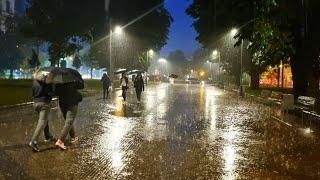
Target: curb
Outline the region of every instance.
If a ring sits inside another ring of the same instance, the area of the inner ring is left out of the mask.
[[[0,110],[13,108],[26,106],[34,104],[34,102],[28,102],[24,103],[21,103],[12,105],[8,105],[0,106]],[[58,99],[57,98],[53,98],[52,101],[57,101]]]

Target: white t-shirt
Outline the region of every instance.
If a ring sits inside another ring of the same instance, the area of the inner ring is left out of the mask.
[[[125,78],[123,78],[121,82],[121,86],[127,86]]]

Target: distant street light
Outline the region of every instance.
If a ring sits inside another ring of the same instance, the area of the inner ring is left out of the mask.
[[[152,57],[154,54],[154,52],[151,48],[148,52],[150,57]]]
[[[162,58],[161,57],[158,61],[161,63],[166,63],[168,61],[166,59]]]
[[[221,52],[217,50],[214,50],[212,54],[213,58],[213,59],[217,59],[218,57],[218,62],[219,60],[218,64],[219,62],[219,77],[221,73],[220,68],[221,70]]]
[[[167,60],[163,58],[161,58],[157,61],[162,64],[163,64],[163,68],[167,63]],[[167,67],[166,70],[167,72]]]
[[[239,29],[233,28],[230,33],[231,33],[232,36],[236,36],[234,35],[238,34],[238,30]]]
[[[109,65],[110,63],[109,75],[111,78],[112,80],[113,78],[113,73],[112,58],[112,43],[113,33],[112,28],[110,28],[109,41]],[[114,31],[115,34],[120,35],[123,33],[123,29],[119,26],[115,26]],[[112,26],[111,24],[111,20],[109,23],[110,27]]]
[[[240,85],[239,89],[240,93],[239,93],[241,97],[244,97],[244,90],[242,84],[243,78],[242,80],[243,68],[243,50],[244,42],[242,38],[241,40],[240,55]],[[239,30],[235,28],[233,28],[230,33],[231,33],[231,34],[233,37],[239,33]],[[240,29],[245,26],[249,24],[250,22],[254,22],[253,21],[249,21],[249,22],[245,24],[245,25],[240,28]]]
[[[148,82],[148,75],[149,61],[149,57],[153,58],[154,52],[151,48],[148,52],[147,50],[147,60],[146,75],[146,86]]]
[[[116,26],[114,32],[115,30],[115,33],[119,35],[122,34],[123,31],[121,27],[120,26]]]
[[[212,62],[208,60],[207,63],[209,63],[210,67],[210,71],[211,79],[211,81],[213,77],[212,68]]]

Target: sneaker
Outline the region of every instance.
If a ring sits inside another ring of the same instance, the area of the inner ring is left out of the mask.
[[[79,138],[77,137],[73,137],[75,138],[71,138],[70,141],[71,144],[76,144],[78,142]]]
[[[52,142],[50,143],[55,144],[57,140],[54,136],[52,136],[48,139],[45,139],[44,141],[45,143]]]
[[[35,152],[40,152],[40,150],[36,142],[32,141],[31,142],[30,141],[28,145],[32,148],[32,150]]]
[[[64,142],[59,139],[58,139],[55,144],[57,146],[62,150],[66,150],[67,148],[64,144]]]

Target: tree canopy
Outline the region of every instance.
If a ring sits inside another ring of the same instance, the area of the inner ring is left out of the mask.
[[[25,42],[25,40],[20,32],[20,25],[23,23],[24,19],[18,16],[7,16],[4,22],[5,31],[0,31],[0,62],[0,69],[4,70],[5,69],[10,69],[11,71],[15,69],[19,68],[20,62],[22,59],[23,54],[20,49]]]
[[[106,21],[106,16],[104,6],[104,0],[98,0],[94,2],[86,0],[29,0],[31,6],[26,10],[26,14],[31,21],[24,26],[23,31],[26,36],[31,38],[35,38],[49,43],[49,50],[51,65],[56,65],[59,63],[59,59],[72,54],[80,49],[81,43],[86,42],[92,39],[94,35],[98,35],[104,29]]]

